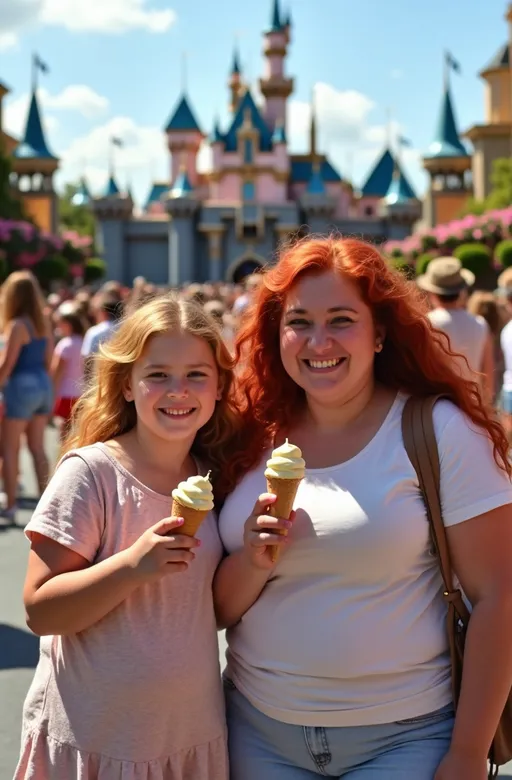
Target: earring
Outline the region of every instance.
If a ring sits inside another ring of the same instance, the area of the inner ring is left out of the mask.
[[[375,351],[378,353],[382,351],[383,347],[382,341],[381,343],[380,341],[376,343]]]

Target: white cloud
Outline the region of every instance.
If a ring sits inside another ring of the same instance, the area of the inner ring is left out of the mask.
[[[15,48],[18,42],[17,35],[13,32],[9,32],[0,34],[0,51],[6,51],[10,49]]]
[[[326,153],[342,175],[352,178],[357,185],[362,184],[390,138],[395,148],[398,135],[407,135],[406,128],[393,121],[389,126],[385,124],[372,123],[371,116],[376,106],[375,102],[366,95],[352,90],[340,91],[328,84],[318,83],[315,88],[315,101],[317,120],[317,146],[319,152]],[[297,153],[309,151],[309,133],[311,113],[311,105],[304,101],[291,100],[289,104],[288,121],[288,134],[291,150]],[[402,149],[401,156],[405,168],[416,185],[421,184],[423,179],[421,171],[420,154],[417,149]]]
[[[79,84],[67,86],[62,92],[54,96],[42,92],[41,99],[43,105],[51,109],[66,110],[76,111],[89,119],[93,119],[106,113],[109,107],[109,102],[107,98],[99,94],[87,85],[82,85]]]
[[[87,134],[74,140],[67,150],[61,153],[61,168],[57,182],[75,181],[84,174],[93,194],[98,194],[105,186],[108,176],[110,156],[113,152],[116,178],[120,187],[132,186],[140,200],[145,197],[152,182],[157,179],[168,180],[170,168],[170,158],[165,143],[165,137],[161,128],[137,125],[130,117],[118,116],[93,129]],[[122,139],[123,147],[112,149],[110,139],[114,136]]]
[[[44,25],[62,27],[68,30],[78,32],[95,32],[113,34],[120,34],[135,29],[142,29],[152,33],[161,33],[166,31],[176,22],[176,14],[170,7],[158,10],[150,8],[151,0],[0,0],[2,29],[0,36],[0,49],[11,48],[16,45],[20,34],[29,27],[35,25]]]
[[[106,112],[109,106],[109,101],[86,85],[70,85],[57,95],[52,95],[44,88],[38,89],[38,97],[41,108],[43,124],[47,130],[54,130],[58,125],[58,121],[53,115],[48,114],[48,110],[65,110],[74,111],[89,119],[93,119]],[[20,136],[24,128],[29,107],[30,95],[27,93],[6,102],[3,120],[6,131],[16,136]]]

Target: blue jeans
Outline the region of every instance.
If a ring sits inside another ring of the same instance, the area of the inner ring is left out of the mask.
[[[49,415],[52,409],[53,395],[52,384],[48,373],[44,371],[27,372],[23,371],[11,375],[5,385],[3,390],[5,410],[5,417],[9,419],[29,420],[35,415]]]
[[[424,716],[383,725],[351,727],[304,727],[282,723],[261,713],[237,690],[231,681],[224,679],[224,686],[226,698],[231,780],[315,780],[323,776],[347,780],[432,780],[441,761],[449,748],[454,722],[454,713],[451,705]]]

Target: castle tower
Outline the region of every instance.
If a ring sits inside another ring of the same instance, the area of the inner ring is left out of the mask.
[[[0,145],[8,156],[12,155],[17,145],[17,141],[3,130],[3,107],[2,105],[3,99],[10,91],[7,86],[0,82]]]
[[[396,228],[398,228],[397,237],[403,235],[403,226],[407,226],[407,232],[411,231],[415,222],[421,217],[421,203],[411,192],[409,184],[405,178],[398,161],[395,157],[392,179],[386,194],[379,204],[378,215],[387,220],[389,224],[389,234],[392,238]]]
[[[240,99],[243,93],[244,87],[242,79],[242,73],[240,63],[238,48],[235,46],[233,57],[233,62],[231,70],[230,77],[228,84],[231,96],[230,99],[230,112],[235,113],[238,107]]]
[[[281,13],[279,0],[273,0],[270,29],[264,34],[264,52],[266,59],[266,65],[264,77],[259,82],[260,90],[265,99],[264,117],[269,127],[273,130],[279,121],[286,130],[286,100],[293,93],[294,84],[293,79],[285,77],[284,65],[291,34],[291,20],[289,15],[285,20]]]
[[[485,123],[481,125],[474,125],[464,134],[474,145],[473,166],[473,185],[475,198],[479,200],[486,198],[492,188],[491,178],[493,163],[498,158],[510,157],[512,153],[512,78],[511,74],[512,52],[512,3],[510,3],[505,17],[509,26],[509,40],[501,47],[493,58],[480,74],[485,83]]]
[[[59,166],[59,160],[49,149],[43,129],[37,95],[37,91],[34,85],[32,92],[28,116],[22,142],[18,144],[13,153],[13,184],[19,191],[24,210],[34,221],[41,230],[52,232],[57,232],[57,196],[54,189],[53,177]]]
[[[111,169],[104,193],[101,197],[96,198],[91,201],[91,208],[96,218],[96,243],[102,253],[106,253],[108,247],[108,266],[107,275],[108,279],[122,280],[126,279],[125,227],[133,216],[133,202],[130,195],[121,193],[116,180],[113,170]]]
[[[191,184],[195,187],[198,181],[197,162],[197,155],[205,135],[201,130],[187,99],[184,94],[179,101],[165,129],[167,136],[168,147],[171,154],[171,184],[174,183],[183,164]]]
[[[444,89],[435,136],[423,158],[423,166],[428,173],[430,178],[429,189],[426,196],[424,214],[426,223],[430,226],[445,223],[457,218],[470,193],[470,186],[467,175],[471,168],[471,159],[460,139],[454,112],[449,82],[448,65],[446,65]]]

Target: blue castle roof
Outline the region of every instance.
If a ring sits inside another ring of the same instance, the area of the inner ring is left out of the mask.
[[[295,160],[291,159],[290,181],[302,183],[311,181],[313,170],[313,162],[306,160]],[[321,177],[324,182],[337,182],[342,181],[341,177],[328,160],[324,160],[320,166],[320,171]]]
[[[77,206],[85,206],[89,204],[91,200],[91,196],[86,182],[84,178],[81,177],[80,184],[75,193],[72,197],[71,200],[72,205]]]
[[[179,173],[170,191],[171,197],[176,198],[186,197],[193,192],[193,188],[191,184],[185,169],[182,169]]]
[[[389,190],[392,181],[395,162],[390,150],[386,149],[375,165],[362,188],[362,195],[368,197],[376,197],[381,198],[385,197]],[[416,198],[416,195],[406,178],[401,169],[399,168],[405,190],[410,198]]]
[[[120,191],[113,175],[112,174],[109,178],[105,192],[103,197],[112,197],[120,195]]]
[[[221,131],[219,123],[218,118],[216,118],[212,132],[210,136],[210,142],[213,143],[224,142],[224,137]]]
[[[166,132],[179,131],[196,131],[201,132],[199,125],[188,102],[187,97],[183,95],[171,116],[171,117],[165,128]]]
[[[46,141],[42,125],[39,107],[36,92],[33,91],[23,140],[14,151],[14,157],[22,159],[57,159],[50,151]]]
[[[416,196],[411,195],[411,190],[403,174],[397,167],[393,174],[390,185],[384,199],[388,206],[401,205],[406,204]]]
[[[321,166],[318,164],[314,164],[312,167],[312,174],[307,187],[307,193],[311,195],[325,195],[326,191],[325,184],[322,175]]]
[[[448,84],[445,89],[442,101],[434,140],[430,145],[425,155],[425,159],[460,157],[468,157],[468,153],[460,139],[456,124],[452,101]]]
[[[284,26],[281,15],[280,8],[279,0],[273,0],[271,19],[271,23],[270,32],[279,32],[283,30]]]
[[[144,205],[144,209],[148,210],[151,204],[160,202],[162,196],[168,192],[169,188],[168,184],[164,183],[154,183]]]
[[[249,110],[253,127],[259,132],[260,138],[260,151],[271,151],[272,147],[272,138],[271,133],[252,97],[251,93],[248,89],[241,99],[230,127],[225,136],[226,151],[236,151],[238,143],[237,138],[237,132],[242,125],[244,121],[246,111]]]

